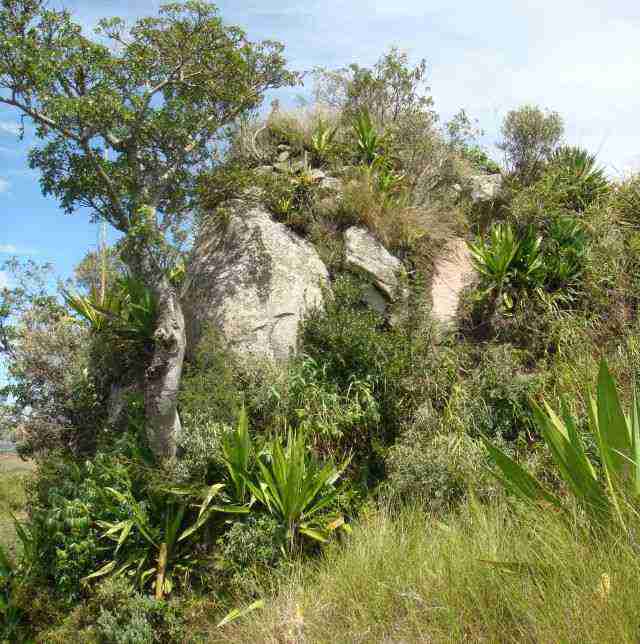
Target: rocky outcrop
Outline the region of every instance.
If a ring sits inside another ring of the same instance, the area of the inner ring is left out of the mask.
[[[389,301],[393,301],[398,297],[400,289],[399,275],[403,265],[400,260],[394,256],[365,228],[355,226],[346,230],[344,234],[345,252],[345,260],[347,267],[370,280],[373,286],[366,294],[368,303],[377,310],[383,313]]]
[[[473,202],[480,202],[493,201],[498,198],[502,187],[502,176],[499,174],[486,175],[485,173],[480,175],[473,175],[468,178],[470,189],[470,195]]]
[[[461,294],[464,288],[472,282],[475,273],[471,261],[470,251],[465,241],[461,239],[453,239],[448,242],[436,261],[431,291],[432,301],[432,317],[445,325],[455,320]]]
[[[189,351],[196,347],[207,325],[212,325],[238,354],[278,360],[286,359],[296,347],[299,322],[311,308],[323,305],[322,286],[328,284],[328,272],[313,246],[296,235],[284,225],[274,221],[265,210],[235,200],[226,206],[226,219],[212,220],[204,224],[196,240],[185,285],[184,305]]]

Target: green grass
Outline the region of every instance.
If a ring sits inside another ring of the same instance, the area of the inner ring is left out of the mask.
[[[487,508],[469,509],[441,524],[420,511],[406,511],[394,519],[382,512],[372,514],[356,529],[346,545],[331,548],[311,572],[300,570],[284,583],[266,608],[214,635],[211,641],[230,642],[348,643],[355,642],[552,642],[609,643],[637,642],[640,631],[640,615],[637,590],[638,560],[636,546],[625,539],[576,538],[550,510],[520,521],[502,504]]]
[[[26,502],[24,486],[26,478],[33,469],[33,464],[23,461],[13,454],[0,454],[0,543],[11,554],[15,553],[16,538],[13,521],[10,514],[20,517]]]

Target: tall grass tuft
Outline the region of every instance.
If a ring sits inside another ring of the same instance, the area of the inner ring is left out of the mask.
[[[295,571],[264,610],[248,620],[228,627],[210,641],[232,642],[408,642],[547,642],[614,643],[636,642],[640,626],[637,596],[637,545],[629,539],[585,538],[552,513],[515,514],[503,504],[479,509],[473,502],[461,513],[442,523],[417,510],[406,510],[395,519],[383,511],[371,514],[356,530],[345,546],[328,548],[324,557],[311,572]]]

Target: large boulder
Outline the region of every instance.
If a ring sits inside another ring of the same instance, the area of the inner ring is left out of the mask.
[[[470,194],[471,198],[474,203],[480,202],[495,201],[498,197],[502,188],[503,181],[501,174],[480,174],[478,175],[473,175],[468,178],[470,189]]]
[[[432,317],[440,323],[449,324],[455,321],[461,296],[464,289],[473,281],[475,274],[468,246],[464,240],[456,238],[448,242],[435,262],[433,280],[431,289],[432,303]]]
[[[299,322],[307,312],[323,303],[323,286],[328,284],[328,272],[313,246],[296,235],[284,225],[276,222],[263,209],[235,200],[227,205],[225,218],[205,222],[195,242],[185,286],[184,309],[190,352],[196,347],[207,325],[212,325],[238,354],[278,360],[286,359],[296,347]]]
[[[373,286],[366,294],[369,305],[383,313],[387,303],[396,299],[400,292],[400,286],[399,275],[403,266],[401,261],[390,253],[367,229],[357,226],[352,226],[344,232],[345,252],[345,261],[348,268],[370,280]]]

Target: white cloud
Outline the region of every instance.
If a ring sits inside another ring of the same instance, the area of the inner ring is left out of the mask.
[[[0,123],[0,132],[7,134],[16,135],[20,134],[21,128],[20,124],[16,122],[11,121],[1,120]]]
[[[10,286],[10,280],[9,276],[6,271],[0,271],[0,289],[7,288]]]
[[[13,244],[0,244],[0,254],[23,255],[34,255],[38,254],[38,251],[34,249]]]
[[[10,185],[9,181],[0,177],[0,194],[8,192]]]

